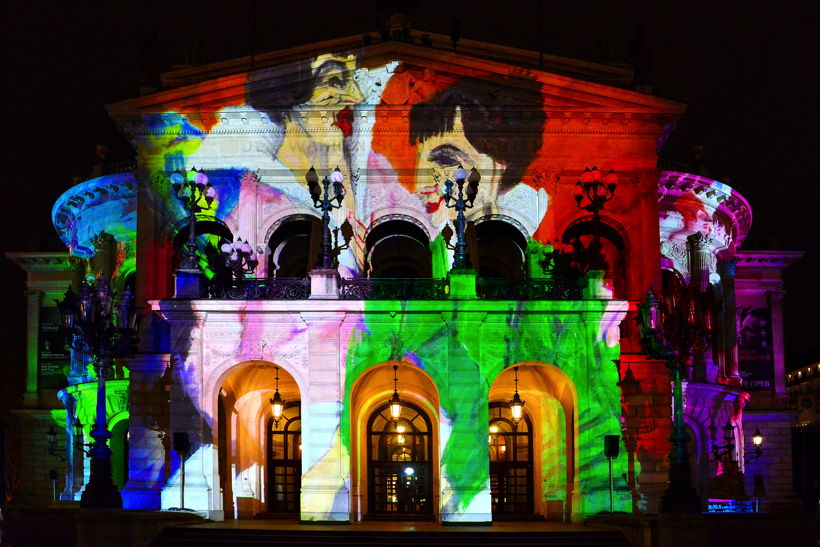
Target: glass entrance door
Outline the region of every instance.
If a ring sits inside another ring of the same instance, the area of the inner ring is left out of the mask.
[[[301,464],[301,427],[300,402],[292,402],[285,405],[278,426],[271,418],[269,422],[268,473],[268,510],[272,513],[287,513],[298,514],[300,510]]]
[[[512,421],[511,412],[507,403],[490,403],[490,414],[489,439],[492,510],[494,517],[533,515],[532,427],[526,412],[517,425]]]
[[[369,516],[403,518],[408,517],[431,516],[433,507],[432,488],[432,462],[431,425],[429,419],[420,408],[408,403],[403,403],[401,414],[398,420],[391,419],[388,405],[382,406],[373,413],[368,422],[368,464]]]

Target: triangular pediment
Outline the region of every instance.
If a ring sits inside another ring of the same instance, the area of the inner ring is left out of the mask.
[[[643,114],[677,117],[685,110],[682,104],[595,81],[624,80],[630,72],[616,67],[551,57],[545,69],[532,67],[533,59],[524,57],[517,65],[513,53],[527,53],[499,46],[473,47],[464,52],[395,41],[366,45],[350,40],[342,39],[258,56],[253,61],[247,58],[180,70],[166,76],[166,83],[180,87],[109,105],[109,112],[122,123],[128,118],[154,113],[194,114],[201,119],[225,109],[247,107],[268,112],[295,107],[321,109],[324,101],[338,101],[334,88],[350,84],[351,93],[341,98],[363,110],[380,105],[399,108],[427,101],[434,95],[438,101],[447,101],[448,88],[458,88],[453,93],[466,93],[475,101],[492,103],[495,107],[534,108],[564,115],[572,112]],[[317,84],[326,88],[316,92]]]

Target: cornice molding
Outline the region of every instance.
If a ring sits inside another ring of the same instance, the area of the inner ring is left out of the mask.
[[[804,253],[799,251],[741,251],[736,254],[737,262],[737,267],[753,267],[776,268],[785,268],[802,258]]]
[[[82,259],[64,252],[7,252],[6,256],[17,264],[27,272],[71,271],[82,263]]]
[[[692,191],[700,202],[712,208],[715,212],[723,215],[732,221],[737,230],[734,240],[735,246],[739,247],[748,235],[752,224],[752,209],[747,200],[736,190],[721,182],[699,175],[673,171],[661,171],[658,183],[658,196],[659,202],[665,200],[676,201],[680,199],[688,199],[685,194]]]

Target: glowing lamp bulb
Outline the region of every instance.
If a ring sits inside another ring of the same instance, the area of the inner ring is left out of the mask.
[[[593,181],[594,180],[600,180],[600,172],[597,167],[598,166],[594,166],[590,174]]]
[[[515,403],[511,406],[511,410],[512,418],[515,420],[520,420],[522,417],[522,405],[520,404],[515,404]]]
[[[274,394],[274,396],[270,399],[271,409],[272,415],[274,419],[278,421],[281,417],[283,412],[284,402],[277,389]]]
[[[195,179],[196,184],[203,186],[207,184],[208,180],[207,176],[204,172],[200,172],[196,174]]]
[[[253,249],[247,242],[243,244],[240,250],[244,253],[249,254],[253,252]]]
[[[220,248],[223,253],[229,253],[231,252],[233,248],[231,244],[229,243],[223,243]]]
[[[516,424],[522,419],[523,415],[523,411],[524,401],[520,397],[517,391],[516,391],[512,400],[509,406],[511,413],[512,419]]]
[[[188,182],[196,182],[197,177],[199,173],[197,172],[195,168],[193,168],[187,173],[186,178]]]
[[[400,425],[396,427],[398,428],[397,429],[398,433],[403,433],[407,430],[406,429],[404,425]]]
[[[170,177],[171,181],[175,184],[182,184],[185,180],[183,175],[182,174],[178,172],[174,172]]]
[[[397,419],[400,417],[401,413],[401,403],[399,402],[391,402],[390,405],[390,412],[391,416],[393,419]]]
[[[753,443],[756,447],[760,447],[762,444],[763,440],[763,436],[761,433],[759,428],[756,428],[755,432],[752,438]]]
[[[466,179],[468,175],[465,169],[460,165],[459,165],[458,169],[455,171],[454,176],[456,180],[462,180],[462,181]]]
[[[339,169],[338,167],[331,173],[330,178],[333,183],[339,183],[343,182],[344,178],[343,174]]]
[[[491,425],[490,428],[490,432],[494,434],[498,432],[498,427],[495,425]]]

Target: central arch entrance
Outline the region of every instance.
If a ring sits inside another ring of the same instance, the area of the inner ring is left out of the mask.
[[[302,466],[301,461],[301,424],[300,401],[285,404],[281,417],[277,422],[271,417],[268,421],[269,440],[268,445],[268,473],[267,477],[268,509],[270,513],[289,515],[299,515]]]
[[[505,402],[495,402],[490,404],[489,446],[490,452],[490,475],[492,508],[493,518],[518,517],[534,514],[533,497],[533,447],[532,424],[526,412],[517,424],[513,420],[509,404]]]
[[[431,517],[433,512],[432,455],[431,421],[424,411],[413,403],[403,402],[399,419],[395,420],[390,416],[389,403],[378,407],[370,416],[367,427],[369,515],[373,517],[406,518]]]

